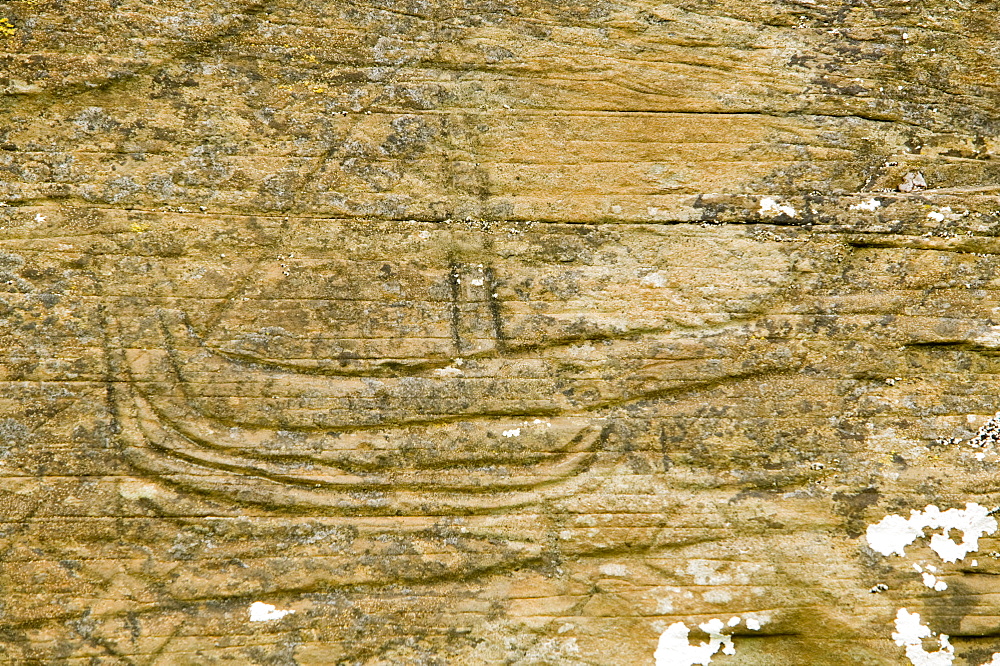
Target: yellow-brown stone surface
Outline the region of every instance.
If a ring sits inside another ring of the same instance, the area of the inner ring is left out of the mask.
[[[1000,504],[1000,380],[1000,6],[994,0],[356,1],[183,2],[8,0],[0,8],[0,662],[14,664],[787,664],[959,666],[1000,663],[1000,532],[989,512]],[[914,511],[910,532],[887,532]]]

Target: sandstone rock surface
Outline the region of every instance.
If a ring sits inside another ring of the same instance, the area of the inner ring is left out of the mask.
[[[1000,291],[1000,59],[997,3],[979,0],[693,0],[668,3],[536,0],[175,2],[13,0],[0,6],[0,657],[4,663],[131,664],[1000,664],[1000,533],[990,511],[1000,504]]]

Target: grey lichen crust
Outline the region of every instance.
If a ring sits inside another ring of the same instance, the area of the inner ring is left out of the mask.
[[[997,10],[990,2],[597,2],[109,3],[15,0],[0,7],[0,616],[0,661],[17,663],[186,664],[899,664],[957,666],[1000,663],[998,485],[1000,206]]]

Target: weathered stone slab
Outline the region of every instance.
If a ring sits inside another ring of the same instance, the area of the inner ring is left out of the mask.
[[[999,652],[996,573],[1000,571],[996,429],[1000,336],[996,7],[987,2],[377,3],[54,3],[19,0],[0,7],[0,517],[0,654],[6,663],[207,664],[992,664]]]

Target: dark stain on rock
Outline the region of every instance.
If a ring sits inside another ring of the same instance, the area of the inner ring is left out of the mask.
[[[833,499],[837,506],[837,511],[848,519],[845,526],[849,538],[856,538],[862,535],[865,529],[864,513],[868,507],[877,504],[881,495],[875,487],[867,487],[855,493],[838,492],[833,495]]]

